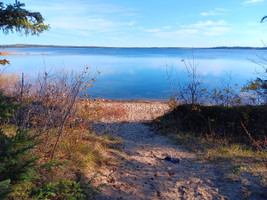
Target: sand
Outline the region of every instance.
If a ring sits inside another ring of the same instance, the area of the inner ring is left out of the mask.
[[[180,199],[205,199],[209,200],[216,199],[241,199],[246,196],[247,191],[245,191],[241,183],[232,181],[224,178],[221,168],[208,162],[198,162],[195,154],[188,151],[184,147],[173,144],[167,137],[158,134],[146,123],[170,110],[168,103],[153,102],[105,102],[101,105],[106,111],[106,115],[103,115],[96,124],[96,130],[103,133],[107,132],[122,139],[124,142],[122,150],[112,155],[117,159],[118,163],[111,166],[107,166],[101,169],[94,180],[94,185],[105,184],[101,189],[101,193],[94,197],[94,199],[157,199],[175,200]],[[248,199],[262,199],[260,188],[254,185],[248,187],[252,192]],[[164,159],[168,156],[172,158],[179,159],[180,163],[173,163]]]

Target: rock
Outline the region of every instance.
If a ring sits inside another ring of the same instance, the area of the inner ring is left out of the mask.
[[[164,160],[169,161],[175,164],[178,163],[180,163],[180,160],[177,158],[173,158],[169,156],[166,156],[164,159]]]

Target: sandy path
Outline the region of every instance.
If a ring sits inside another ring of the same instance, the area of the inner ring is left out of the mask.
[[[192,200],[197,199],[242,199],[241,184],[230,182],[224,179],[220,169],[207,163],[200,163],[196,161],[195,155],[187,151],[183,148],[173,144],[169,139],[163,136],[156,134],[146,125],[140,122],[136,122],[139,115],[138,112],[132,115],[134,120],[126,122],[113,122],[107,123],[107,121],[100,123],[103,126],[108,126],[117,129],[112,133],[124,140],[124,148],[116,157],[121,162],[117,165],[109,166],[102,171],[95,180],[95,184],[105,183],[105,186],[101,189],[102,193],[94,198],[96,199],[165,199],[167,200],[188,199]],[[181,163],[172,163],[163,159],[168,155],[174,158],[179,158]]]

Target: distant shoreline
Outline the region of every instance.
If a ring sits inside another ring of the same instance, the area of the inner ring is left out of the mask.
[[[0,49],[0,56],[10,56],[23,55],[28,55],[25,53],[26,54],[22,53],[16,53],[12,52],[2,51]]]
[[[267,50],[267,47],[244,47],[236,46],[230,47],[226,46],[212,47],[117,47],[99,46],[72,46],[54,45],[33,45],[21,44],[17,44],[15,45],[0,45],[0,49],[3,48],[97,48],[116,49],[252,49],[263,50]]]

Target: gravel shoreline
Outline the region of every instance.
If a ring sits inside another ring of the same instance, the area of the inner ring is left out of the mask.
[[[195,153],[190,152],[181,146],[175,145],[166,137],[155,133],[146,123],[170,111],[171,107],[168,103],[160,102],[129,102],[107,101],[95,101],[90,104],[92,107],[97,105],[101,109],[100,116],[95,123],[97,132],[102,133],[108,133],[119,138],[123,141],[123,148],[110,154],[118,162],[113,165],[106,166],[99,171],[92,183],[96,186],[104,184],[101,188],[101,192],[92,199],[99,200],[118,200],[122,199],[129,200],[133,200],[137,199],[144,200],[153,200],[157,199],[168,200],[184,199],[197,200],[201,199],[206,200],[251,199],[249,200],[265,199],[264,192],[253,180],[244,188],[243,183],[229,180],[225,178],[222,168],[205,161],[199,162]],[[177,159],[179,159],[180,163],[172,163],[163,159],[167,156]],[[91,177],[92,173],[87,175]]]
[[[170,106],[168,103],[164,102],[159,102],[137,101],[131,102],[125,101],[96,101],[92,102],[91,106],[95,106],[98,104],[103,112],[100,115],[99,121],[102,122],[108,123],[117,122],[143,122],[150,121],[169,112],[170,110]]]

